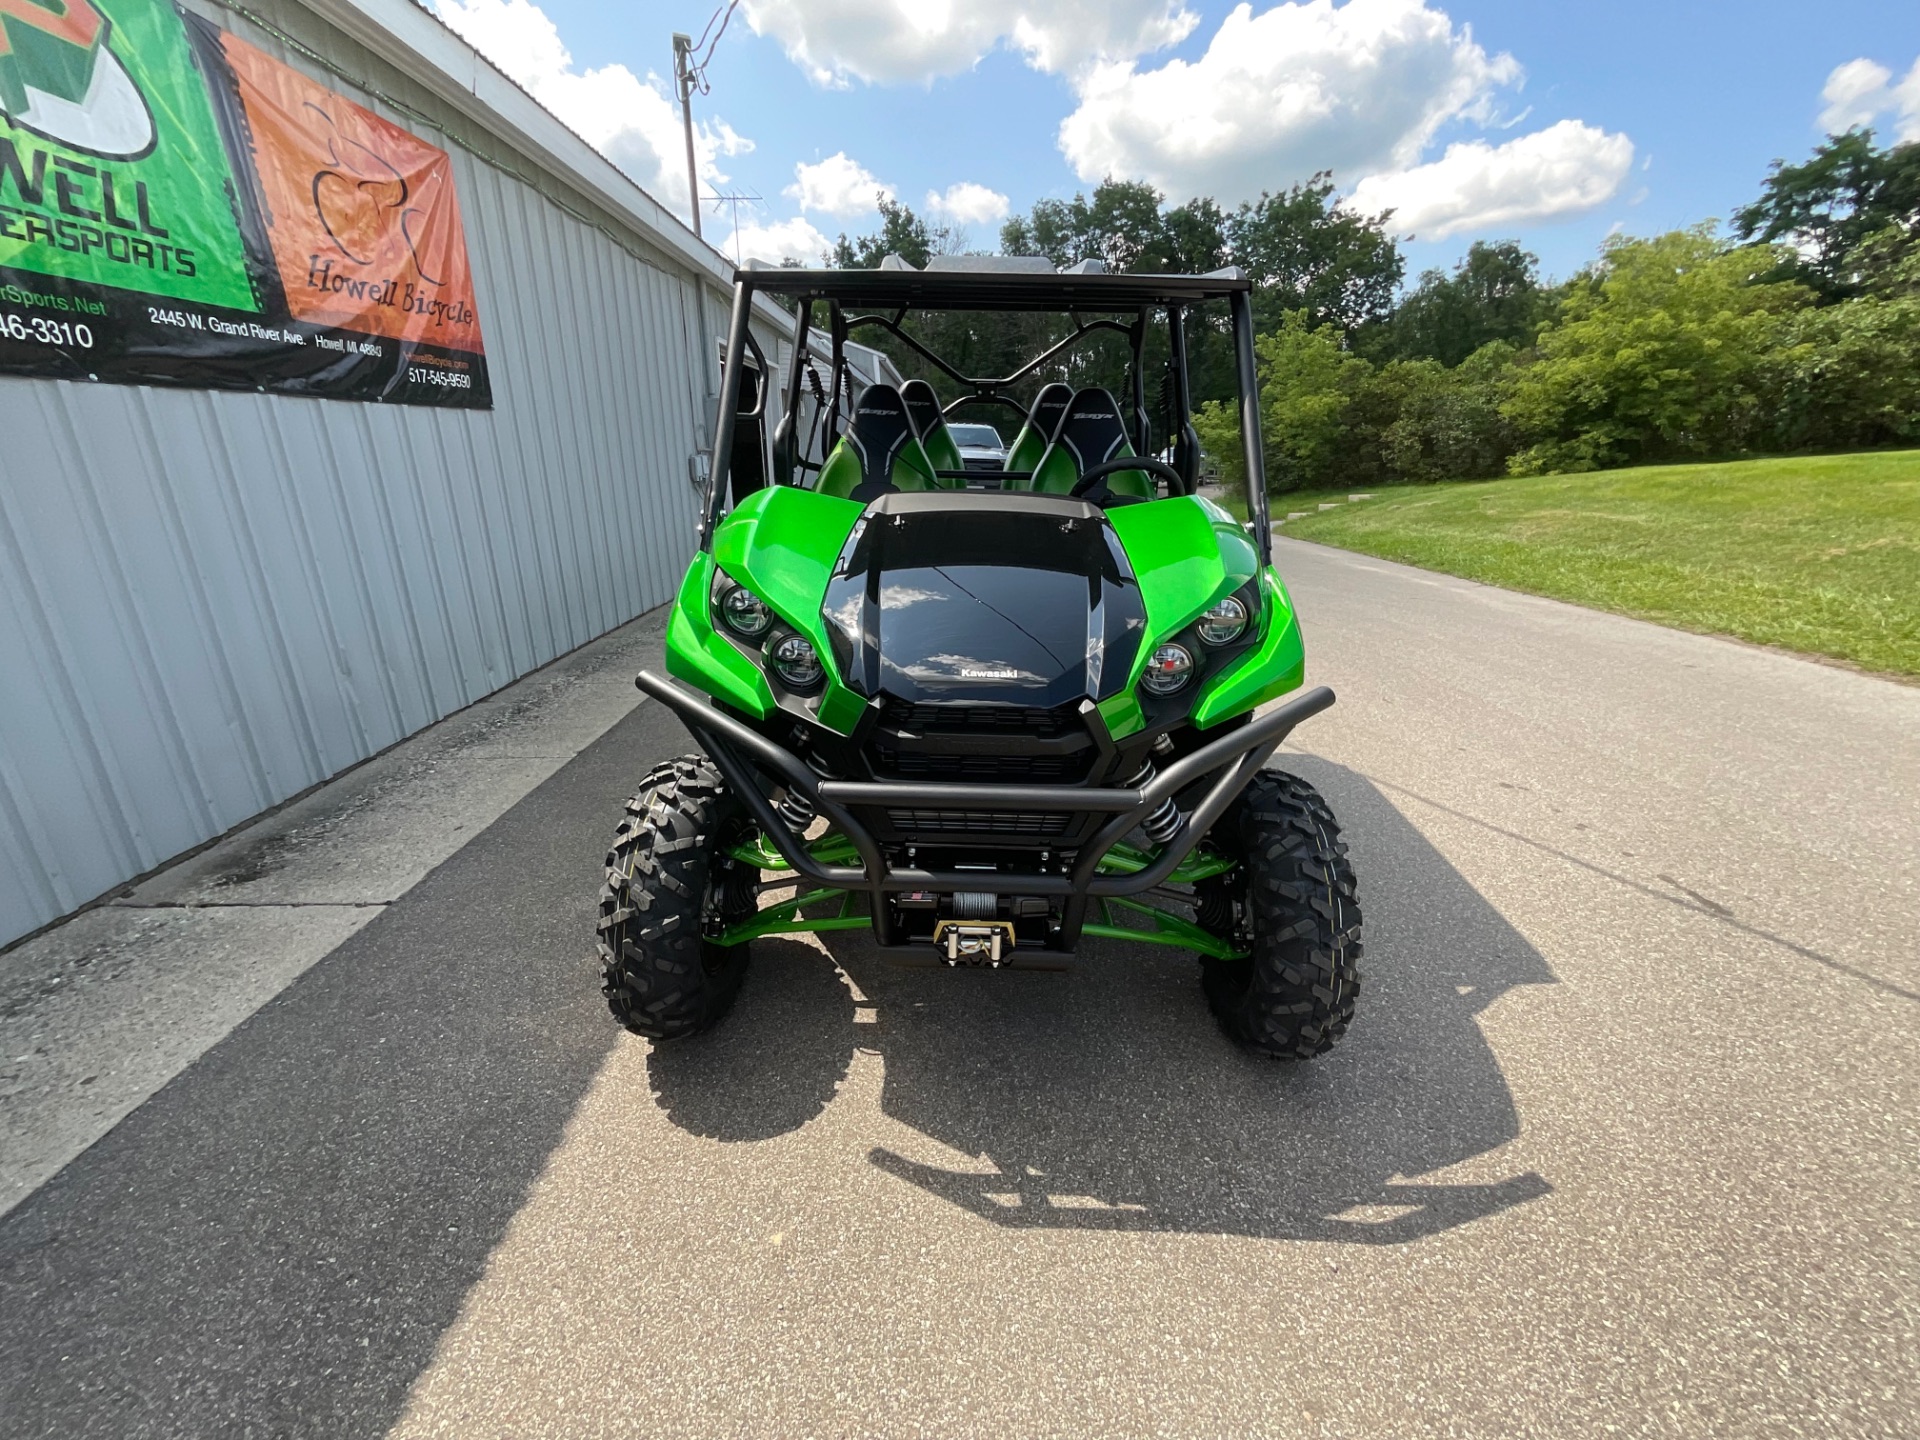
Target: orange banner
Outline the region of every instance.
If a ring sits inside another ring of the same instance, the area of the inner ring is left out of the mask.
[[[292,316],[313,324],[480,354],[483,350],[464,233],[448,154],[304,77],[228,32],[220,41],[237,82],[261,190],[268,209],[268,236]]]

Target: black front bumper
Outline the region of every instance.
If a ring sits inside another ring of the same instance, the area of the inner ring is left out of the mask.
[[[988,881],[1001,894],[1062,898],[1061,945],[1069,951],[1079,938],[1089,900],[1135,895],[1162,885],[1297,725],[1335,703],[1332,690],[1317,686],[1173,763],[1143,787],[1094,787],[823,779],[796,755],[672,680],[643,671],[636,677],[637,688],[673,708],[714,761],[770,841],[798,874],[820,886],[869,894],[879,940],[888,945],[886,896],[896,892],[979,892]],[[889,806],[924,810],[1094,813],[1109,817],[1057,872],[928,870],[891,862],[874,834]],[[860,868],[819,862],[779,814],[756,771],[805,796],[820,815],[846,835],[863,860]],[[1179,831],[1146,868],[1127,874],[1098,874],[1098,866],[1112,848],[1166,801],[1191,790],[1197,792]]]

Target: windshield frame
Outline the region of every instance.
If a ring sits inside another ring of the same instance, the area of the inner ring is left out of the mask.
[[[791,296],[798,304],[782,417],[773,435],[773,483],[791,485],[799,463],[795,436],[814,302],[826,301],[832,346],[832,391],[822,449],[823,457],[840,438],[840,403],[849,331],[867,325],[884,327],[967,391],[943,407],[948,413],[968,404],[998,404],[1025,416],[1025,408],[1009,395],[1009,388],[1099,331],[1117,331],[1127,336],[1133,352],[1131,409],[1144,436],[1147,420],[1141,359],[1145,331],[1157,304],[1169,329],[1172,393],[1182,424],[1174,437],[1175,467],[1186,475],[1189,494],[1197,484],[1199,449],[1193,426],[1185,311],[1187,301],[1225,297],[1230,308],[1249,531],[1265,565],[1271,563],[1272,543],[1261,431],[1250,284],[1238,270],[1205,276],[1030,275],[983,277],[914,273],[913,295],[892,314],[846,315],[839,295],[868,299],[903,281],[900,271],[761,271],[737,270],[713,444],[702,487],[698,548],[707,550],[726,501],[743,375],[757,347],[749,330],[756,290]],[[910,310],[998,309],[991,296],[1008,280],[1022,281],[1021,308],[1061,313],[1074,319],[1074,332],[1006,377],[968,377],[899,327]],[[1112,317],[1115,305],[1098,302],[1137,293],[1147,301],[1125,323]],[[1084,291],[1092,303],[1072,303]]]

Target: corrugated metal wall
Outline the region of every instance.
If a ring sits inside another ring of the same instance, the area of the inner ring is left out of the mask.
[[[0,378],[0,945],[51,920],[668,599],[688,556],[695,518],[686,457],[700,447],[725,297],[710,277],[650,263],[519,180],[330,75],[319,78],[452,151],[497,408],[481,412]],[[301,58],[251,29],[247,36],[309,72]]]

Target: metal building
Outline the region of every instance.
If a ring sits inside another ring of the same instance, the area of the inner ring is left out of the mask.
[[[452,155],[495,397],[492,411],[431,409],[276,396],[0,377],[0,946],[30,932],[668,599],[690,549],[696,510],[688,457],[708,446],[731,266],[423,9],[403,0],[252,0],[243,8],[189,0],[191,9]],[[791,325],[771,306],[755,314],[755,334],[775,366]]]

